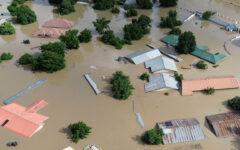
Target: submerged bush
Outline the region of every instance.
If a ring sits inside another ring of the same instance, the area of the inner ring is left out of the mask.
[[[113,7],[115,8],[112,8],[111,12],[115,14],[118,14],[120,11],[118,7]]]
[[[76,143],[80,140],[78,139],[82,139],[86,138],[89,133],[91,133],[91,127],[87,126],[84,122],[77,122],[79,123],[74,123],[69,125],[68,128],[68,130],[69,128],[72,134],[72,140],[75,144]]]
[[[140,77],[141,80],[145,80],[148,81],[149,79],[149,74],[145,72],[146,73],[142,73],[142,75]]]
[[[3,35],[7,35],[14,34],[15,33],[15,29],[14,28],[10,22],[7,22],[0,24],[0,34]]]
[[[21,56],[19,60],[19,64],[24,65],[32,64],[34,60],[33,56],[27,53],[25,53],[25,54]]]
[[[165,28],[174,28],[176,26],[182,25],[182,22],[179,20],[177,20],[177,12],[172,10],[171,10],[168,12],[168,16],[166,17],[161,17],[160,27]]]
[[[2,53],[0,58],[2,59],[0,60],[9,60],[13,58],[13,55],[10,53],[4,53],[6,52]]]
[[[197,68],[202,69],[207,69],[207,64],[203,61],[201,60],[196,64]]]
[[[106,10],[111,8],[114,7],[114,6],[116,2],[115,0],[93,0],[94,5],[93,8],[99,10]]]
[[[125,15],[128,17],[137,16],[138,14],[137,10],[133,8],[132,8],[128,10]]]
[[[72,29],[74,30],[68,30],[65,35],[61,35],[60,38],[61,42],[66,43],[64,44],[68,47],[66,48],[73,49],[78,49],[79,47],[79,42],[78,37],[77,33],[78,35],[78,30],[76,29]]]
[[[80,34],[78,37],[79,41],[81,42],[85,42],[86,43],[91,41],[92,35],[91,31],[87,29],[84,29]]]
[[[212,12],[210,11],[205,11],[202,16],[202,19],[207,20],[212,16]]]
[[[12,16],[16,16],[17,15],[17,11],[18,3],[17,1],[13,1],[11,4],[11,6],[10,4],[7,8],[11,15]]]
[[[146,9],[152,9],[153,5],[151,1],[149,0],[136,0],[136,2],[139,8]]]
[[[160,129],[151,129],[147,131],[146,131],[141,138],[141,139],[145,144],[152,145],[158,145],[162,143],[163,143],[163,138],[164,134],[162,130]]]
[[[61,5],[58,5],[57,12],[61,14],[62,15],[66,15],[72,13],[70,12],[75,12],[75,9],[71,2],[72,1],[66,0],[61,0],[63,1],[59,4]]]
[[[51,51],[61,55],[64,56],[65,54],[64,44],[61,42],[53,42],[55,43],[48,42],[50,43],[41,45],[40,50],[41,48],[42,52],[47,51]]]
[[[161,4],[161,6],[166,7],[172,7],[177,5],[178,0],[159,0],[159,1]]]
[[[36,16],[35,12],[28,7],[28,6],[23,4],[22,6],[21,4],[21,6],[17,8],[17,12],[16,14],[17,18],[17,22],[23,25],[29,24],[35,22],[36,22],[37,17]]]
[[[173,28],[169,33],[169,34],[180,35],[181,35],[182,32],[180,28]]]
[[[240,109],[240,97],[239,96],[235,96],[234,98],[228,100],[228,104],[227,102],[228,105],[231,109],[239,111]]]
[[[215,90],[216,89],[211,88],[207,88],[203,90],[202,89],[202,93],[207,94],[205,95],[210,95],[214,94]]]

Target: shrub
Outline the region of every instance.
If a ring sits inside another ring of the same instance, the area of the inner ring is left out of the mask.
[[[137,8],[133,5],[129,5],[125,4],[123,8],[125,9],[123,10],[135,9]]]
[[[145,80],[148,81],[149,79],[149,74],[145,72],[146,73],[142,73],[142,75],[140,77],[141,80]]]
[[[27,53],[25,53],[25,54],[21,56],[19,60],[19,64],[24,65],[32,64],[34,60],[33,56]]]
[[[185,32],[179,36],[179,41],[177,47],[176,47],[178,52],[184,54],[188,54],[194,51],[195,49],[196,44],[195,37],[192,32],[188,31],[189,32]]]
[[[62,42],[56,42],[52,43],[50,42],[47,44],[41,45],[40,50],[41,48],[42,52],[47,51],[51,51],[61,55],[64,57],[65,56],[65,52],[64,45]]]
[[[141,139],[145,144],[152,145],[158,145],[162,143],[163,143],[163,138],[164,134],[162,130],[158,129],[151,129],[147,131],[146,131],[141,138]]]
[[[161,6],[165,7],[169,7],[176,6],[178,1],[179,0],[159,0],[161,4]]]
[[[80,34],[78,37],[79,41],[81,42],[85,42],[86,43],[91,41],[92,35],[91,31],[87,29],[84,29]]]
[[[215,91],[215,89],[211,88],[207,88],[203,90],[202,89],[202,93],[206,94],[207,95],[212,95]]]
[[[181,81],[185,79],[184,78],[182,74],[177,74],[179,73],[175,72],[174,75],[177,81],[180,83],[183,82]]]
[[[176,26],[182,25],[182,22],[178,20],[177,19],[177,12],[172,10],[171,9],[168,13],[168,16],[166,17],[161,17],[160,27],[165,28],[174,28]]]
[[[7,22],[0,24],[0,34],[3,35],[7,35],[14,34],[15,33],[15,29],[14,28],[10,22]]]
[[[24,5],[21,5],[21,6],[17,8],[17,15],[16,13],[17,17],[17,22],[23,25],[29,24],[35,22],[36,22],[36,16],[35,12],[31,10],[28,6]]]
[[[233,97],[235,98],[230,99],[226,102],[229,102],[227,103],[228,105],[231,109],[239,111],[240,109],[240,97],[238,96]]]
[[[115,8],[112,8],[111,12],[115,14],[118,14],[120,11],[118,7],[113,7]]]
[[[94,5],[93,8],[99,10],[106,10],[111,8],[115,6],[113,5],[117,2],[114,0],[93,0]]]
[[[109,29],[109,25],[108,25],[110,22],[111,21],[106,19],[106,18],[103,18],[99,19],[95,19],[97,20],[93,22],[94,25],[99,34],[103,34],[106,29],[110,30]]]
[[[177,28],[173,28],[169,33],[169,34],[180,35],[181,35],[182,32],[181,29]]]
[[[167,92],[165,92],[164,95],[167,96],[170,94]]]
[[[69,128],[72,134],[72,140],[75,144],[76,143],[80,140],[78,139],[82,139],[86,138],[89,133],[92,133],[90,132],[91,128],[92,127],[87,126],[84,122],[80,122],[72,124],[71,124],[68,126],[68,130]]]
[[[201,60],[196,64],[197,68],[202,69],[207,69],[207,64],[203,61]]]
[[[78,35],[78,30],[74,29],[72,30],[68,30],[65,35],[61,35],[60,38],[60,39],[64,44],[65,42],[66,47],[70,49],[78,49],[79,47],[79,42],[78,37],[77,33]]]
[[[10,4],[7,8],[11,15],[12,16],[16,16],[17,15],[17,11],[18,3],[17,1],[13,1],[11,4],[11,6]]]
[[[118,37],[115,37],[115,36],[112,30],[109,30],[105,31],[102,37],[101,38],[101,39],[104,43],[109,44],[115,46],[115,48],[120,49],[122,48],[123,44],[125,44],[125,42]]]
[[[4,52],[2,53],[0,58],[2,59],[0,60],[9,60],[13,58],[13,55],[10,53],[6,53]]]
[[[113,75],[112,79],[111,77],[112,90],[114,98],[121,99],[119,100],[124,100],[128,98],[132,93],[133,86],[132,86],[128,76],[124,75],[122,71],[116,71]]]
[[[20,4],[22,4],[26,1],[28,0],[12,0]]]
[[[59,6],[58,4],[57,12],[61,14],[59,15],[66,15],[72,13],[70,12],[75,12],[75,9],[71,2],[72,1],[67,0],[63,0],[60,4]]]
[[[138,15],[138,11],[137,13],[136,9],[132,8],[128,10],[125,15],[128,17],[137,16]]]
[[[205,11],[202,16],[202,19],[207,20],[212,16],[212,12],[210,11]]]
[[[152,9],[153,5],[150,0],[136,0],[136,2],[139,8],[146,9]]]
[[[57,5],[61,3],[62,3],[63,0],[48,0],[50,4],[54,4]],[[71,4],[73,5],[78,1],[76,0],[67,0],[70,1]]]

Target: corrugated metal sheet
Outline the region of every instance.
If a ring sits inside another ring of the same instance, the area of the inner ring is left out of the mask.
[[[229,112],[231,113],[215,114],[217,115],[206,116],[206,118],[209,124],[212,126],[215,133],[217,137],[232,137],[240,135],[240,114],[237,112]]]
[[[204,139],[205,137],[200,124],[197,119],[193,118],[189,119],[186,119],[172,120],[164,122],[157,123],[158,127],[159,128],[163,130],[165,134],[163,138],[163,144],[167,144],[183,142],[187,142],[191,141],[200,140]]]
[[[97,95],[101,93],[97,87],[97,86],[93,80],[92,80],[88,74],[84,74],[84,76],[94,90]]]
[[[161,54],[159,50],[158,49],[155,49],[151,50],[141,50],[139,51],[126,56],[125,57],[130,60],[135,64],[139,64],[152,59],[157,57],[161,56]]]
[[[153,76],[150,76],[149,78],[149,82],[147,83],[145,83],[144,88],[145,88],[145,92],[148,92],[162,89],[166,88],[175,89],[179,89],[178,83],[175,78],[174,75],[172,75],[164,73],[159,73],[161,74],[157,74]]]
[[[177,71],[177,68],[175,63],[174,60],[173,60],[169,58],[160,56],[160,57],[155,58],[151,60],[145,62],[145,68],[150,68],[152,73],[153,72],[164,70]]]

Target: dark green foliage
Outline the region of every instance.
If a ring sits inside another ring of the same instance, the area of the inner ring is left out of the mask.
[[[145,144],[152,145],[158,145],[162,143],[163,143],[163,138],[164,134],[162,130],[158,129],[151,129],[147,131],[146,131],[141,138],[141,139]]]
[[[112,89],[114,98],[121,99],[119,100],[124,100],[128,98],[132,93],[133,86],[131,84],[128,76],[124,75],[122,71],[116,71],[113,75],[113,77],[111,79]]]
[[[0,63],[2,63],[2,60],[0,58]]]
[[[228,104],[227,102],[228,105],[231,109],[239,111],[240,109],[240,97],[239,96],[235,96],[234,98],[228,100]]]
[[[116,3],[120,5],[122,5],[127,1],[125,0],[117,0]]]
[[[79,123],[74,123],[69,125],[68,128],[68,130],[69,128],[72,134],[72,140],[75,144],[76,143],[80,140],[78,139],[82,139],[86,138],[89,133],[91,133],[91,127],[87,126],[84,122],[77,122]]]
[[[182,32],[181,29],[177,28],[173,28],[169,33],[169,34],[180,35],[181,35]]]
[[[79,42],[78,37],[77,33],[78,35],[78,30],[74,29],[72,30],[68,30],[65,35],[61,35],[60,38],[60,39],[64,44],[65,42],[66,47],[70,49],[78,49],[79,47]]]
[[[166,17],[161,17],[160,27],[165,28],[174,28],[176,26],[182,25],[182,22],[178,20],[177,19],[177,12],[172,10],[171,9],[168,13],[168,16]]]
[[[196,64],[197,68],[202,69],[207,69],[207,64],[203,61],[201,60]]]
[[[6,23],[2,23],[0,26],[0,34],[3,35],[7,35],[14,34],[15,33],[15,29],[14,28],[10,22],[5,22]]]
[[[211,88],[207,88],[203,90],[202,89],[202,93],[206,94],[207,95],[212,95],[215,91],[215,89]]]
[[[14,1],[11,3],[12,4],[7,7],[7,8],[10,13],[12,16],[16,16],[17,14],[18,2]]]
[[[136,0],[136,2],[139,8],[146,9],[152,9],[153,5],[150,0]]]
[[[1,55],[0,59],[3,60],[9,60],[13,58],[13,55],[10,53],[6,53],[4,51]]]
[[[109,30],[109,25],[108,25],[110,22],[110,20],[108,20],[105,18],[100,18],[102,19],[98,19],[92,23],[94,24],[94,25],[99,34],[103,34],[105,30]]]
[[[17,22],[23,25],[29,24],[35,22],[36,22],[36,15],[34,11],[33,11],[27,6],[23,4],[22,6],[21,4],[21,6],[17,8]]]
[[[111,12],[113,13],[118,14],[120,11],[118,7],[113,7],[115,8],[112,8]]]
[[[167,96],[170,94],[167,92],[165,92],[164,95]]]
[[[47,44],[41,45],[40,50],[41,48],[42,52],[47,51],[51,51],[61,55],[64,57],[65,56],[65,52],[64,45],[62,42],[56,42],[52,43],[50,42]]]
[[[124,5],[124,10],[135,9],[137,8],[133,5]]]
[[[79,41],[81,42],[85,42],[86,43],[91,41],[92,35],[91,31],[87,29],[84,29],[80,34],[78,37]]]
[[[32,69],[35,70],[40,70],[45,71],[50,73],[55,72],[64,68],[65,66],[65,60],[63,56],[54,52],[50,51],[45,51],[43,52],[42,52],[38,58],[34,61],[33,60]]]
[[[219,67],[219,65],[213,65],[213,68],[215,68]]]
[[[179,0],[159,0],[161,4],[161,6],[165,7],[169,7],[176,6],[178,1]]]
[[[63,0],[48,0],[50,4],[54,4],[57,5],[61,3],[62,3]],[[73,6],[77,1],[78,0],[76,0],[67,0],[70,1]]]
[[[33,56],[27,53],[25,53],[25,54],[21,56],[19,60],[19,64],[23,65],[32,64],[34,60]]]
[[[149,79],[149,74],[145,72],[146,73],[142,73],[142,75],[140,77],[141,80],[145,80],[148,81]]]
[[[185,79],[184,78],[182,74],[178,74],[176,71],[174,74],[176,80],[180,83],[183,82],[181,81]]]
[[[132,23],[133,22],[136,22],[142,29],[143,30],[143,34],[146,34],[150,32],[151,25],[150,22],[151,24],[151,19],[147,16],[145,15],[141,15],[138,19],[138,20],[133,19]]]
[[[130,8],[126,13],[125,15],[128,17],[137,16],[138,14],[137,10],[133,8]]]
[[[75,12],[75,9],[70,0],[63,0],[60,4],[59,6],[58,4],[57,12],[61,14],[61,15],[65,15],[71,13],[71,12]]]
[[[202,19],[207,20],[212,16],[212,12],[210,11],[205,11],[202,16]]]
[[[195,37],[192,32],[188,31],[189,32],[185,32],[179,36],[179,41],[177,47],[176,47],[178,52],[184,54],[188,54],[194,51],[195,49],[196,44]]]
[[[115,37],[115,36],[112,30],[108,30],[106,31],[105,31],[102,37],[101,38],[101,39],[104,43],[109,44],[115,46],[116,49],[121,49],[122,47],[125,43],[125,42],[118,37]]]
[[[28,0],[12,0],[20,4],[22,4],[26,1]]]
[[[93,0],[94,5],[93,8],[99,10],[106,10],[111,8],[115,6],[113,5],[117,2],[114,0]]]

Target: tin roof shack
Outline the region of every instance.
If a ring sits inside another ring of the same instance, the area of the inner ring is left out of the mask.
[[[226,113],[218,114],[214,115],[206,116],[206,119],[212,128],[214,132],[217,137],[230,137],[239,136],[240,134],[240,114],[236,112],[229,112],[231,113]]]
[[[164,122],[157,123],[157,127],[160,129],[162,129],[165,135],[164,134],[163,140],[163,144],[169,144],[182,142],[186,142],[199,140],[203,140],[205,137],[201,126],[198,120],[194,118],[190,118],[192,119],[184,119],[172,120]]]
[[[160,56],[160,57],[155,58],[151,60],[145,62],[145,68],[150,68],[151,72],[154,73],[172,72],[177,72],[177,68],[174,60],[169,58]]]
[[[22,106],[18,104],[14,103],[9,104],[1,107],[0,110],[0,125],[16,133],[26,137],[29,138],[35,133],[40,130],[43,127],[44,123],[42,122],[48,119],[48,117],[37,113],[37,111],[41,109],[47,105],[48,104],[46,101],[42,100],[37,100],[39,101],[35,101],[34,103],[27,107]]]
[[[176,81],[175,76],[170,74],[162,73],[158,74],[157,74],[149,77],[149,82],[144,84],[145,92],[157,91],[160,91],[170,89],[179,89],[178,81]]]
[[[212,88],[217,90],[218,89],[228,89],[239,88],[239,82],[237,78],[233,76],[220,76],[218,77],[210,77],[199,79],[192,79],[182,80],[182,95],[192,95],[193,93],[193,91],[201,91],[207,88]]]
[[[138,51],[124,57],[126,58],[132,62],[137,65],[138,64],[140,64],[144,62],[160,56],[161,56],[161,54],[159,50],[157,49],[154,49],[150,50],[142,50]]]

